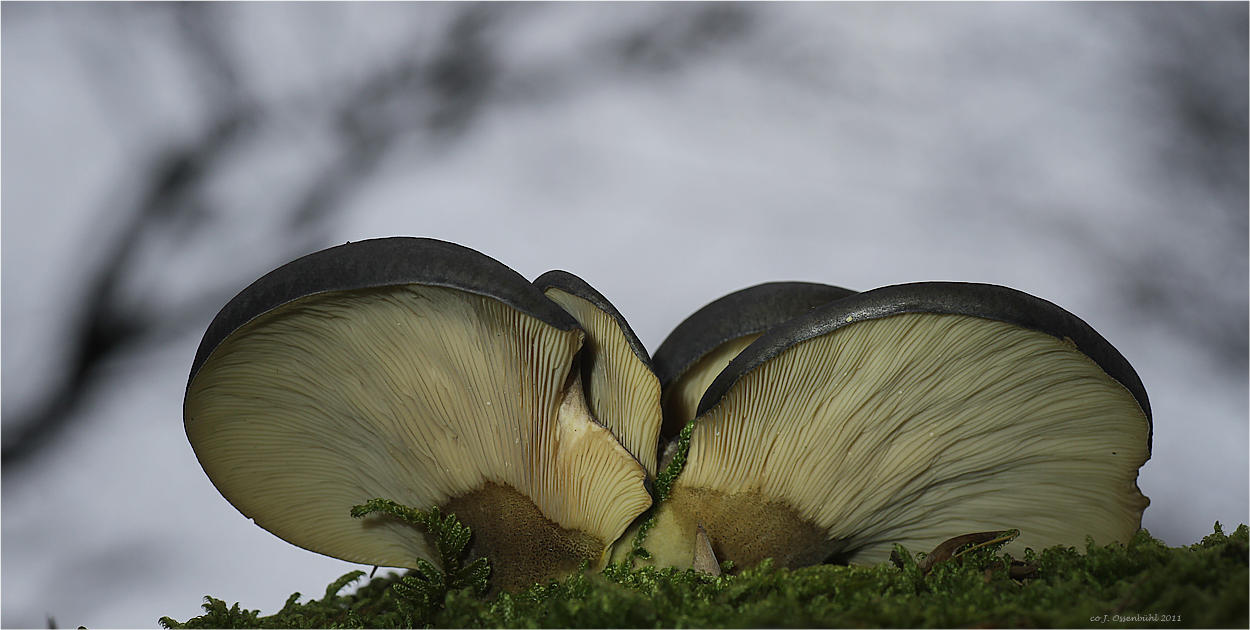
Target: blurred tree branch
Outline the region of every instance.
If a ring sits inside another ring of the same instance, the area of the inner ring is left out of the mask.
[[[1250,358],[1250,306],[1248,302],[1250,218],[1250,107],[1246,87],[1250,79],[1248,31],[1250,12],[1245,3],[1159,3],[1139,6],[1137,28],[1145,50],[1154,51],[1143,59],[1147,80],[1156,85],[1161,103],[1157,115],[1165,140],[1155,160],[1157,181],[1166,182],[1177,221],[1203,234],[1203,245],[1169,251],[1143,247],[1119,265],[1117,270],[1128,278],[1121,297],[1133,308],[1158,321],[1173,323],[1173,330],[1196,341],[1233,371],[1245,374]]]
[[[209,119],[197,137],[156,148],[139,181],[136,205],[110,213],[126,218],[77,307],[81,315],[67,334],[72,339],[66,375],[27,409],[5,416],[1,463],[8,472],[37,455],[78,418],[80,403],[116,357],[178,337],[241,288],[232,277],[183,302],[158,311],[152,301],[132,297],[143,252],[160,242],[167,251],[223,245],[194,242],[205,226],[230,220],[212,191],[236,160],[247,159],[248,145],[265,133],[292,133],[282,129],[291,112],[307,112],[293,133],[325,135],[333,138],[334,157],[314,165],[302,188],[290,191],[288,205],[271,211],[286,219],[277,223],[273,251],[257,252],[247,280],[297,256],[329,245],[333,219],[399,140],[419,133],[435,150],[449,146],[470,129],[487,107],[511,94],[530,98],[551,96],[512,89],[529,79],[506,76],[495,33],[508,17],[521,16],[531,8],[489,3],[468,3],[457,6],[442,28],[432,55],[411,53],[377,66],[335,98],[296,94],[288,102],[266,102],[241,80],[240,58],[229,49],[232,7],[208,3],[125,6],[100,8],[100,16],[115,23],[155,13],[169,18],[201,96],[209,105]],[[724,5],[709,5],[695,8],[675,7],[663,14],[678,17],[627,29],[615,51],[625,63],[653,70],[670,70],[686,58],[708,53],[710,44],[741,35],[746,13]],[[128,114],[143,91],[127,89],[136,80],[98,49],[112,44],[98,39],[80,49],[102,109],[118,117]],[[575,71],[583,60],[575,59],[555,73]],[[139,292],[149,297],[156,287],[144,286]],[[125,31],[106,27],[98,33]]]

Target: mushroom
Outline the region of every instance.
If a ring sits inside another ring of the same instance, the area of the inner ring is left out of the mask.
[[[704,528],[717,558],[744,567],[770,557],[780,566],[794,567],[823,562],[877,563],[886,560],[895,542],[913,549],[931,549],[944,540],[970,532],[1017,529],[1022,533],[1009,548],[1081,545],[1088,534],[1099,544],[1130,539],[1148,502],[1135,485],[1139,467],[1149,458],[1152,426],[1147,394],[1132,367],[1115,348],[1083,321],[1053,304],[1018,291],[987,284],[919,283],[882,288],[837,299],[772,327],[735,356],[707,387],[699,404],[686,462],[644,543],[656,565],[692,566],[700,526]]]
[[[402,568],[441,560],[430,537],[389,516],[352,519],[351,508],[375,497],[454,514],[474,531],[468,554],[492,560],[494,588],[512,590],[574,571],[583,561],[600,568],[628,527],[640,529],[657,473],[658,443],[692,421],[686,464],[657,510],[646,544],[653,563],[715,571],[718,557],[745,567],[770,557],[789,568],[825,561],[873,563],[885,560],[895,542],[922,549],[967,532],[1019,529],[1015,547],[1125,541],[1138,529],[1147,500],[1136,487],[1137,471],[1151,453],[1151,417],[1145,390],[1127,360],[1087,324],[1054,304],[1001,286],[951,283],[902,284],[861,293],[813,283],[767,283],[718,299],[679,325],[652,360],[616,308],[583,280],[565,271],[550,272],[531,283],[493,259],[464,247],[428,239],[392,238],[352,243],[308,255],[266,275],[236,296],[212,321],[193,362],[183,411],[187,435],[205,472],[227,500],[257,524],[296,545],[349,561]]]
[[[589,410],[647,470],[650,479],[656,475],[658,436],[661,424],[660,385],[647,352],[619,311],[604,297],[582,279],[566,271],[554,270],[539,276],[534,283],[552,300],[573,316],[588,334],[581,356],[582,378],[587,385]]]
[[[439,555],[429,537],[390,517],[352,518],[350,509],[380,496],[419,509],[437,508],[455,515],[474,532],[469,553],[492,561],[492,587],[513,590],[576,570],[582,560],[599,567],[625,528],[652,503],[646,488],[647,469],[597,420],[588,404],[582,367],[588,334],[571,315],[510,268],[469,248],[431,239],[389,238],[350,243],[305,256],[266,274],[229,302],[211,323],[195,357],[186,392],[184,418],[187,435],[204,470],[224,497],[257,525],[298,546],[347,561],[383,566],[412,567],[418,558],[439,564]],[[612,358],[594,361],[611,369]]]
[[[840,287],[808,282],[770,282],[749,287],[724,296],[704,306],[678,325],[656,351],[654,359],[662,390],[663,421],[662,436],[671,441],[694,416],[700,398],[711,382],[738,353],[769,329],[815,307],[856,293]]]

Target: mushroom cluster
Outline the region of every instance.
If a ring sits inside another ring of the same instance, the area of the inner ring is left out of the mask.
[[[757,285],[712,302],[679,325],[651,358],[617,309],[582,279],[561,270],[530,281],[481,252],[433,239],[389,238],[350,243],[311,254],[268,273],[231,300],[212,321],[194,358],[184,405],[184,426],[198,460],[223,497],[258,525],[298,546],[347,561],[402,568],[440,560],[432,536],[386,514],[354,519],[350,509],[380,496],[414,508],[455,514],[474,533],[467,554],[490,560],[492,588],[514,590],[627,556],[636,537],[653,564],[692,568],[727,559],[744,568],[768,557],[789,568],[824,562],[874,563],[886,559],[894,542],[919,550],[968,532],[1020,529],[1019,548],[1129,540],[1148,502],[1135,485],[1138,469],[1149,458],[1152,423],[1145,389],[1126,359],[1087,324],[1054,304],[1002,286],[921,282],[858,292],[826,285],[792,282]],[[658,502],[657,477],[667,467],[675,476]]]

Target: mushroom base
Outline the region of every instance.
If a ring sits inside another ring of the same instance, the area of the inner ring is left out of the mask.
[[[517,592],[537,583],[561,578],[575,572],[583,560],[589,561],[591,569],[598,569],[603,560],[606,544],[583,531],[565,529],[545,517],[527,496],[508,485],[487,483],[481,489],[450,499],[440,510],[455,514],[461,523],[469,527],[473,534],[468,551],[470,558],[486,557],[491,565],[490,583],[492,592],[504,591]],[[435,548],[432,539],[429,547]]]
[[[795,568],[826,562],[843,550],[843,541],[828,540],[824,531],[805,519],[791,505],[756,492],[728,494],[713,490],[677,486],[662,507],[644,545],[652,554],[652,559],[656,564],[689,567],[693,561],[698,525],[703,524],[717,561],[732,560],[737,569],[754,566],[766,558],[773,558],[776,567]]]

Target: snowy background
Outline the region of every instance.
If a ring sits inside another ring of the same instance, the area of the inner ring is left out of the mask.
[[[181,401],[192,356],[211,317],[233,294],[270,269],[302,254],[349,240],[392,235],[430,236],[476,248],[532,278],[549,269],[570,269],[609,297],[652,351],[687,314],[727,292],[768,280],[813,280],[862,290],[900,282],[956,279],[1009,285],[1058,303],[1092,324],[1134,364],[1149,392],[1155,419],[1153,459],[1142,469],[1139,484],[1152,501],[1143,524],[1171,545],[1194,544],[1218,520],[1230,527],[1247,521],[1247,4],[593,4],[4,4],[2,8],[3,206],[3,626],[154,627],[162,614],[185,621],[207,594],[272,614],[293,591],[320,598],[326,584],[355,566],[298,549],[254,526],[220,497],[196,462],[182,429]]]

